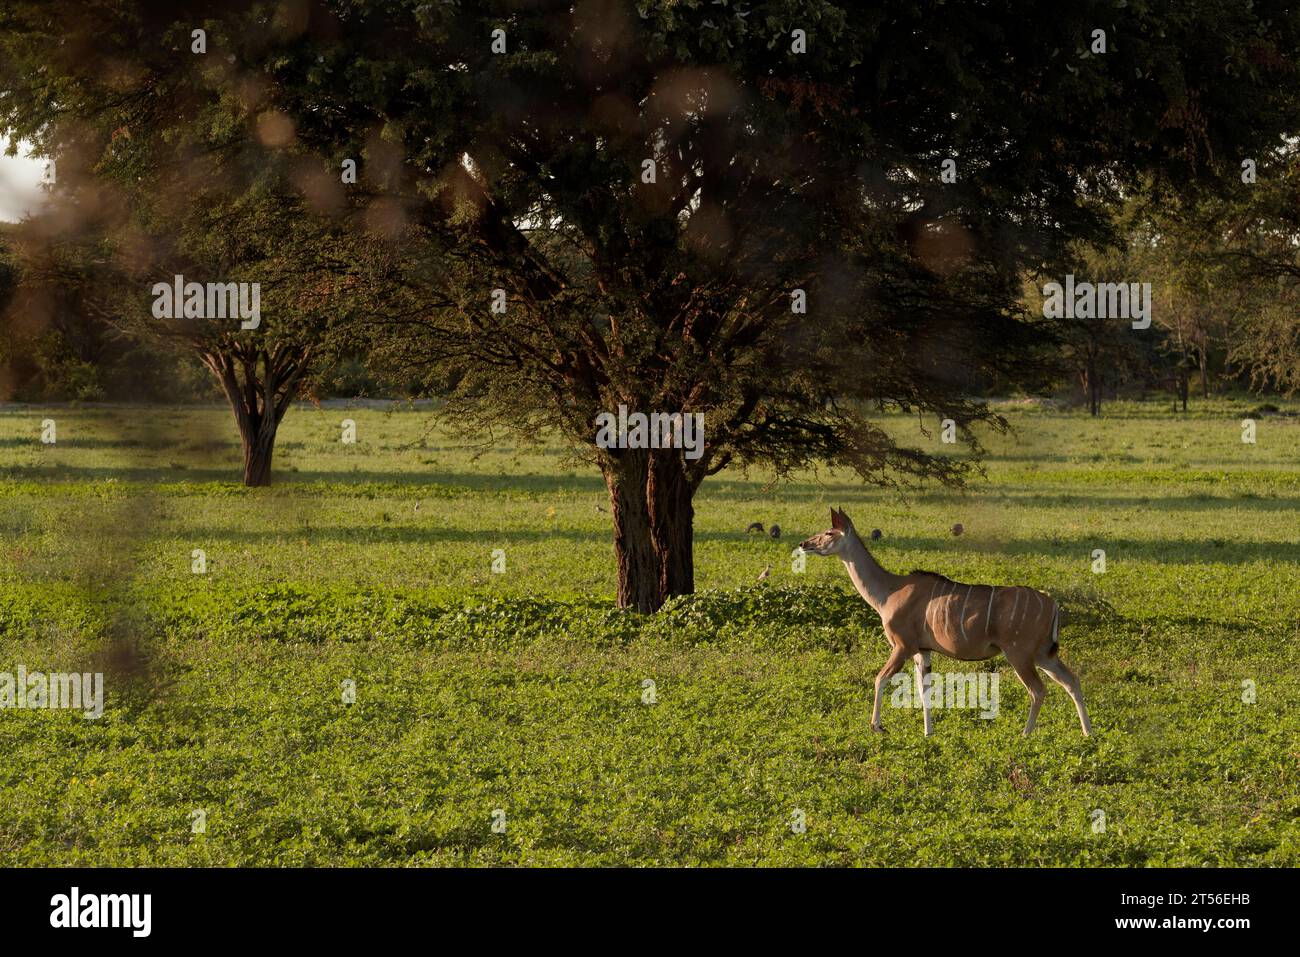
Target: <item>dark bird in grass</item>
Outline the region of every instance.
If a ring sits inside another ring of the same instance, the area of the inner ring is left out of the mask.
[[[873,529],[871,533],[871,540],[878,540],[882,537],[882,533],[880,529]]]
[[[781,535],[781,530],[778,524],[774,524],[770,527],[769,532],[770,536],[774,539],[779,539]]]
[[[757,582],[761,582],[765,580],[770,577],[771,569],[770,565],[764,568],[757,578]]]
[[[760,522],[752,522],[746,529],[746,534],[756,531],[760,533],[764,532],[764,525]]]
[[[964,529],[962,523],[955,523],[951,529],[951,533],[955,536],[959,536],[963,533]]]

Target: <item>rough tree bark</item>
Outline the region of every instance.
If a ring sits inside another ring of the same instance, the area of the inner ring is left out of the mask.
[[[602,468],[610,497],[617,569],[617,603],[619,607],[635,609],[642,612],[654,612],[662,603],[659,586],[659,560],[652,535],[647,494],[647,482],[650,464],[648,451],[640,450],[621,450]]]
[[[688,473],[680,450],[623,450],[602,468],[610,496],[618,577],[617,605],[647,613],[656,612],[669,597],[693,593],[693,496],[699,481]]]
[[[658,592],[661,603],[669,597],[694,593],[693,564],[693,497],[696,487],[686,472],[680,450],[662,450],[651,454],[647,499],[650,515],[653,543],[659,566]]]
[[[243,456],[243,485],[250,487],[259,487],[269,485],[271,481],[271,468],[276,434],[282,414],[270,416],[256,415],[255,420],[245,416],[238,416]]]

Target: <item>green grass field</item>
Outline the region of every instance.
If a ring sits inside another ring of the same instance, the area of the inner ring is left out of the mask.
[[[273,489],[239,487],[233,421],[219,408],[0,408],[0,671],[105,671],[106,711],[98,721],[68,711],[0,710],[0,865],[1300,865],[1300,417],[1260,414],[1256,445],[1240,441],[1248,403],[1218,401],[1179,417],[1156,405],[1111,404],[1102,419],[1007,406],[1013,434],[988,437],[987,473],[964,493],[936,490],[901,497],[829,471],[774,486],[769,475],[728,473],[706,482],[696,502],[696,594],[647,619],[614,610],[614,555],[602,481],[549,445],[520,450],[507,438],[477,458],[418,410],[294,409],[281,430]],[[875,555],[890,570],[933,569],[964,581],[1033,584],[1063,604],[1062,656],[1080,674],[1096,732],[1084,740],[1067,696],[1052,684],[1034,736],[1021,737],[1028,697],[1003,661],[963,665],[935,657],[936,669],[1000,669],[1001,711],[992,721],[971,710],[938,711],[935,736],[922,737],[920,711],[884,708],[885,735],[868,731],[873,676],[887,655],[881,627],[836,561],[809,557],[804,574],[792,570],[791,548],[827,524],[828,505],[843,505],[861,530],[882,529]],[[744,533],[750,521],[780,524],[781,540]],[[939,449],[902,416],[886,425]],[[356,445],[339,442],[343,418],[357,421]],[[56,420],[57,444],[39,442],[44,418]],[[206,552],[206,573],[191,572],[193,549]],[[1093,573],[1093,550],[1106,551],[1106,573]],[[505,573],[492,572],[493,550],[505,551]]]

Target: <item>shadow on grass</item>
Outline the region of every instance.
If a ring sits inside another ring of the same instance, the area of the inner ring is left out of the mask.
[[[382,486],[396,497],[417,498],[431,485],[471,493],[493,493],[513,495],[558,495],[593,494],[603,504],[608,494],[603,478],[594,472],[569,475],[405,469],[400,471],[276,469],[270,490],[318,495],[332,487]],[[1264,513],[1296,511],[1297,501],[1292,497],[1262,497],[1200,493],[1180,495],[1148,495],[1149,488],[1135,489],[1131,496],[1053,492],[1049,474],[1044,485],[973,485],[966,491],[935,486],[908,496],[912,501],[983,505],[1000,500],[1009,505],[1031,498],[1036,507],[1124,510],[1152,506],[1164,511],[1201,511],[1228,509]],[[129,467],[124,466],[14,465],[0,470],[0,479],[84,483],[111,481],[166,486],[206,483],[224,484],[241,491],[238,467],[169,465]],[[766,481],[737,478],[714,478],[703,486],[700,501],[734,500],[818,504],[832,500],[851,508],[855,501],[884,502],[894,507],[900,500],[893,492],[849,481],[808,481],[772,486]],[[247,494],[257,495],[263,490],[250,489]]]
[[[311,540],[363,544],[406,544],[420,546],[450,542],[509,544],[543,543],[559,540],[575,544],[606,546],[612,543],[612,527],[598,530],[566,529],[524,529],[496,530],[479,526],[464,528],[393,526],[380,525],[348,528],[313,526],[297,528],[247,530],[224,527],[187,527],[185,534],[199,541],[221,541],[250,545],[307,538]],[[696,542],[745,542],[743,533],[697,531],[694,537]],[[771,542],[783,557],[794,547],[795,539]]]
[[[490,521],[477,521],[468,527],[393,525],[386,523],[354,526],[308,525],[275,528],[241,529],[220,526],[186,527],[186,534],[200,540],[255,544],[307,538],[316,541],[425,545],[448,542],[540,543],[559,540],[573,543],[605,545],[611,541],[612,525],[589,529],[560,528],[548,529],[493,528]],[[1016,538],[987,541],[963,540],[958,551],[948,536],[890,536],[887,542],[873,545],[874,555],[886,568],[900,575],[913,570],[909,563],[923,561],[938,572],[952,571],[952,566],[973,554],[1011,559],[1088,558],[1100,542],[1096,536],[1046,540]],[[1274,563],[1300,564],[1300,542],[1273,542],[1249,544],[1180,539],[1154,541],[1106,537],[1103,542],[1109,559],[1184,565]],[[792,528],[779,540],[735,530],[721,532],[696,525],[694,542],[768,546],[785,556],[797,545],[805,531]],[[926,559],[899,557],[899,552],[930,554]],[[943,562],[944,554],[953,555],[953,562]]]

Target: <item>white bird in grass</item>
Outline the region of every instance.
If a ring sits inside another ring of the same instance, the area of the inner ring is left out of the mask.
[[[771,569],[771,565],[765,567],[758,577],[756,582],[761,582],[765,580],[770,577]]]

